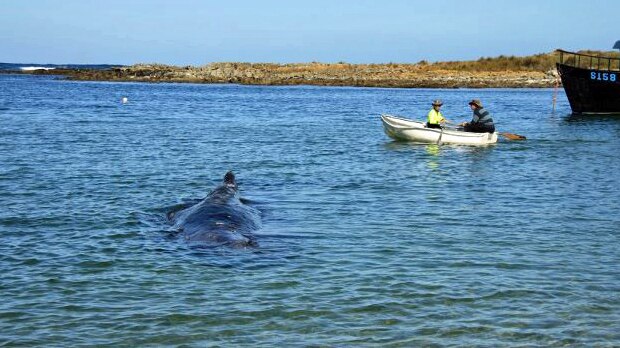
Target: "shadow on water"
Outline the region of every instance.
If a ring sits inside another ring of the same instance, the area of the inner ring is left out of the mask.
[[[598,114],[585,115],[583,114],[566,114],[563,119],[568,123],[585,123],[583,122],[589,123],[594,122],[598,123],[605,122],[611,122],[615,123],[620,122],[620,113],[616,114],[604,114],[606,115]]]
[[[570,143],[581,143],[588,142],[592,143],[607,142],[614,145],[620,133],[620,114],[596,115],[577,115],[569,114],[559,122],[560,129],[563,131],[563,136],[564,140]]]

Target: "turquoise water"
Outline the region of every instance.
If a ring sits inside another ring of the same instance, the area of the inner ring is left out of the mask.
[[[553,90],[545,89],[397,89],[73,82],[44,77],[0,75],[0,275],[0,346],[380,346],[620,346],[620,140],[620,117],[569,117],[570,110],[562,91],[555,113],[551,108]],[[204,197],[229,170],[235,171],[242,196],[262,213],[262,228],[255,233],[260,246],[255,249],[197,249],[170,235],[164,216],[167,208],[184,201]],[[437,97],[445,100],[444,115],[457,122],[469,119],[468,99],[478,98],[487,104],[499,130],[527,135],[528,141],[504,141],[489,147],[437,146],[391,142],[382,131],[379,115],[384,112],[420,119]]]

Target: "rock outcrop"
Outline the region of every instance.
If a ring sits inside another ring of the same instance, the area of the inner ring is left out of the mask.
[[[61,74],[75,80],[131,81],[154,82],[227,83],[258,85],[312,85],[331,86],[448,88],[527,87],[553,87],[559,80],[554,66],[555,56],[551,53],[525,57],[503,56],[495,58],[481,58],[476,61],[446,62],[430,63],[423,61],[413,64],[356,64],[338,63],[328,64],[316,62],[293,64],[253,63],[214,63],[202,66],[188,66],[182,67],[157,64],[141,64],[104,70],[57,70],[32,72],[38,74]]]
[[[63,71],[70,79],[79,80],[128,81],[157,82],[224,83],[231,83],[255,85],[302,85],[381,87],[467,88],[502,87],[552,87],[558,78],[551,73],[540,71],[465,71],[439,69],[435,70],[425,69],[413,64],[381,64],[363,65],[341,64],[263,64],[241,63],[214,63],[205,66],[197,67],[181,67],[152,64],[141,64],[108,70],[85,70]],[[54,72],[41,71],[42,74],[53,74]]]

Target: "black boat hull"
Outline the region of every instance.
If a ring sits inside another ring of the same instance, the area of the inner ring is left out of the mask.
[[[587,69],[556,63],[556,66],[572,110],[574,114],[620,114],[620,71],[614,71],[591,69]]]

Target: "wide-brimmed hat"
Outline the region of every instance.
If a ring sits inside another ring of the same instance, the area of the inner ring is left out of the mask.
[[[483,106],[480,100],[476,99],[471,100],[468,104],[470,105],[474,105],[478,107],[478,108],[482,108]]]
[[[437,99],[438,100],[434,100],[432,104],[432,106],[442,106],[443,104],[443,102],[441,100]]]

